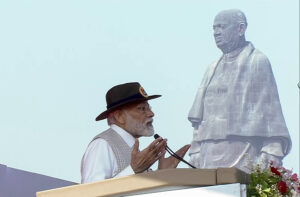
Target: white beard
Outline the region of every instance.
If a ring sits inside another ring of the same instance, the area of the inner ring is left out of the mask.
[[[127,124],[126,127],[127,131],[131,133],[132,135],[137,136],[152,136],[154,133],[154,129],[152,124],[153,120],[154,119],[150,118],[149,119],[144,122],[146,123],[141,123],[135,119],[128,113],[126,111],[126,120]]]

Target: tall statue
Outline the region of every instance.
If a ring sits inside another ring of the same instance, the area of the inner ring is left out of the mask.
[[[249,162],[253,164],[258,163],[266,166],[270,160],[278,164],[282,164],[282,160],[289,152],[291,148],[291,140],[282,112],[276,84],[268,58],[261,52],[255,48],[253,44],[245,40],[245,33],[247,26],[247,21],[243,12],[239,10],[225,10],[218,13],[214,20],[213,28],[215,41],[217,46],[223,53],[219,60],[213,63],[208,67],[189,113],[188,118],[194,128],[193,139],[189,154],[191,158],[191,163],[199,168],[235,167],[249,173],[250,169]]]

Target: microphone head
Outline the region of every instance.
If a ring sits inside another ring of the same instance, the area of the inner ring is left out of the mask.
[[[154,137],[156,139],[160,137],[158,134],[155,134]]]

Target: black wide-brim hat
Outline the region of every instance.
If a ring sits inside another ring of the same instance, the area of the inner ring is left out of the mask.
[[[146,92],[141,85],[137,82],[133,82],[131,83],[127,83],[118,85],[113,87],[107,92],[106,96],[107,110],[103,112],[98,116],[96,117],[96,121],[102,120],[107,118],[108,114],[113,111],[124,105],[136,102],[144,101],[154,99],[159,97],[162,95],[154,95],[148,96]]]

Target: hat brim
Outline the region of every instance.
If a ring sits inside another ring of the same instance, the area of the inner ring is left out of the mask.
[[[95,120],[98,121],[102,120],[107,118],[108,114],[113,111],[124,105],[136,102],[149,100],[154,99],[162,96],[160,95],[152,95],[145,98],[139,98],[133,99],[126,101],[125,101],[114,106],[101,113],[101,114],[97,116]]]

